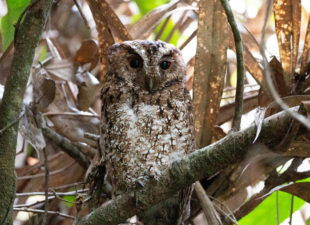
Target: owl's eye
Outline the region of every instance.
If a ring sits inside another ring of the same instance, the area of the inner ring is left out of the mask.
[[[170,67],[170,62],[168,61],[162,61],[160,64],[161,69],[166,70]]]
[[[132,55],[129,59],[128,58],[130,67],[135,69],[137,68],[141,68],[142,66],[142,60],[139,56],[135,55],[133,57]]]

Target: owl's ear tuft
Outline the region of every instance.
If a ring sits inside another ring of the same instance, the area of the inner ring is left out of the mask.
[[[109,62],[111,63],[112,62],[113,54],[118,51],[121,47],[122,46],[118,43],[115,44],[106,49],[106,52],[105,50],[104,54],[108,61]]]

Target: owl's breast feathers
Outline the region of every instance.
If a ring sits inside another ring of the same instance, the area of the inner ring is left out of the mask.
[[[104,152],[104,157],[109,177],[114,187],[114,191],[121,192],[125,191],[138,185],[142,185],[151,178],[157,178],[160,174],[162,169],[166,167],[171,162],[193,151],[195,142],[194,137],[194,122],[190,96],[188,92],[183,86],[183,82],[174,82],[170,88],[158,91],[151,94],[136,87],[121,86],[114,88],[108,81],[103,88],[102,97],[101,147]]]

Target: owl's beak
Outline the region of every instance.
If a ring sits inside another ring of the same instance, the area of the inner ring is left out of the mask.
[[[150,92],[152,92],[154,87],[154,80],[151,78],[149,78],[148,81],[148,87]]]

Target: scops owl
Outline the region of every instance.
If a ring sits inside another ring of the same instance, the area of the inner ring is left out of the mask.
[[[115,44],[109,48],[106,54],[109,65],[102,91],[102,110],[100,146],[103,152],[103,156],[108,178],[112,185],[112,191],[114,195],[142,186],[150,179],[157,179],[160,175],[162,170],[175,160],[194,151],[195,140],[194,135],[194,120],[190,94],[185,87],[184,81],[186,73],[186,67],[180,51],[172,45],[159,41],[134,40]]]

